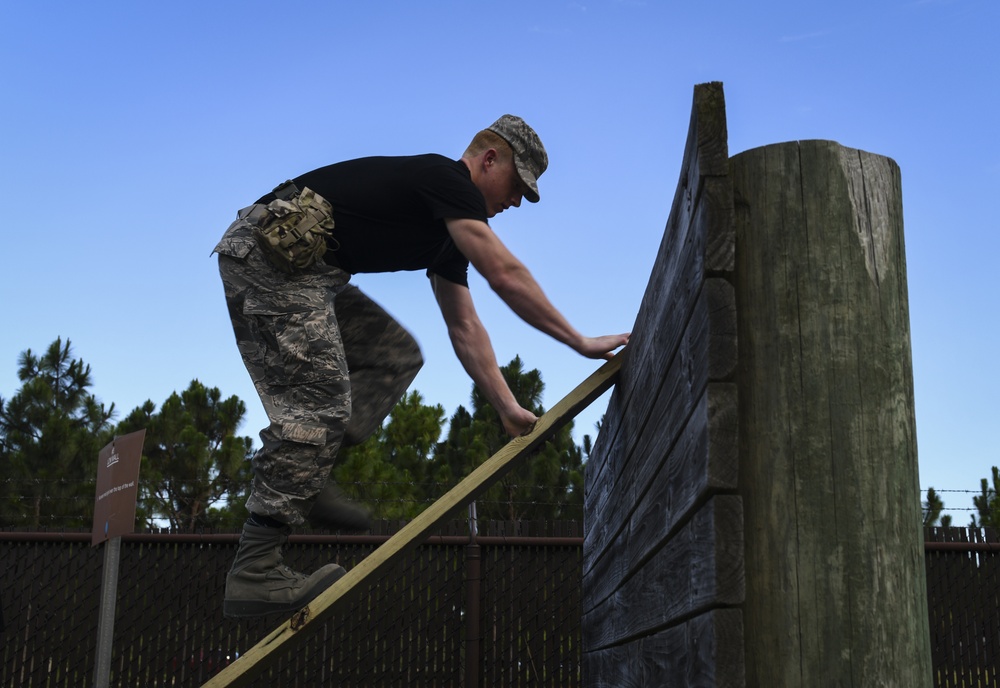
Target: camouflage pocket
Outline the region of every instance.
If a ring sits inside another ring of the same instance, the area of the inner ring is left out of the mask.
[[[219,254],[242,259],[246,257],[254,247],[256,243],[254,239],[250,237],[244,237],[237,236],[233,237],[225,237],[217,244],[213,252]]]
[[[214,248],[212,252],[244,260],[257,243],[252,235],[250,227],[244,219],[239,218],[228,227],[222,238]]]
[[[264,375],[273,384],[292,386],[310,383],[347,379],[347,368],[342,344],[336,319],[323,308],[307,307],[305,303],[290,301],[282,302],[277,294],[275,299],[259,298],[248,297],[244,303],[244,314],[253,320],[260,337],[267,343],[263,355]]]
[[[331,203],[307,187],[299,191],[287,181],[279,189],[291,187],[296,193],[277,198],[267,205],[254,225],[253,234],[265,258],[275,267],[285,273],[292,274],[306,270],[321,260],[327,249],[327,242],[333,240],[331,231],[334,227]]]

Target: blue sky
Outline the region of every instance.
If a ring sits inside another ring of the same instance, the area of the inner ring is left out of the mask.
[[[286,178],[334,161],[372,154],[444,153],[458,157],[473,133],[508,111],[523,116],[539,132],[552,161],[540,184],[543,201],[496,217],[493,227],[530,268],[555,304],[586,334],[630,330],[646,285],[678,178],[694,84],[722,80],[726,94],[731,155],[763,145],[801,139],[827,139],[895,159],[902,171],[921,487],[974,491],[1000,458],[997,446],[998,335],[997,288],[1000,68],[995,42],[1000,6],[995,0],[847,0],[839,3],[627,0],[471,2],[188,2],[176,2],[2,3],[0,55],[0,178],[6,195],[0,263],[0,396],[17,391],[16,358],[23,349],[42,350],[58,336],[72,339],[76,355],[92,365],[95,394],[124,414],[147,399],[159,404],[194,378],[245,400],[250,410],[242,431],[255,437],[265,418],[235,349],[211,248],[239,209]],[[471,385],[454,356],[423,273],[359,276],[355,281],[417,335],[428,361],[413,386],[449,414],[468,401]],[[525,326],[474,276],[471,287],[502,363],[516,355],[543,372],[550,407],[597,366]],[[947,507],[959,524],[967,523],[972,494],[944,492]],[[606,396],[578,418],[577,436],[590,432],[606,404]]]

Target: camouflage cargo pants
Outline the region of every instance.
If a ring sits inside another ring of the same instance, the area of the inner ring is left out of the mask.
[[[293,276],[277,271],[261,257],[247,220],[253,209],[252,205],[232,224],[216,248],[228,308],[240,352],[271,424],[260,432],[262,446],[252,458],[254,477],[247,509],[292,525],[302,524],[318,492],[325,486],[339,448],[360,443],[374,433],[411,383],[423,362],[415,339],[375,303],[349,282],[350,274],[324,263]]]

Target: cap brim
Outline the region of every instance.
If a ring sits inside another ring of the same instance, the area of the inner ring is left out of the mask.
[[[516,166],[518,174],[525,186],[524,198],[533,203],[539,202],[540,198],[536,179],[518,160]]]

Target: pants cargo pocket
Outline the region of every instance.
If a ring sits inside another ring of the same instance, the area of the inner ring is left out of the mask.
[[[249,294],[244,303],[244,314],[256,322],[259,334],[266,344],[264,374],[269,385],[292,386],[347,378],[348,372],[337,322],[332,310],[299,302],[282,302]]]

